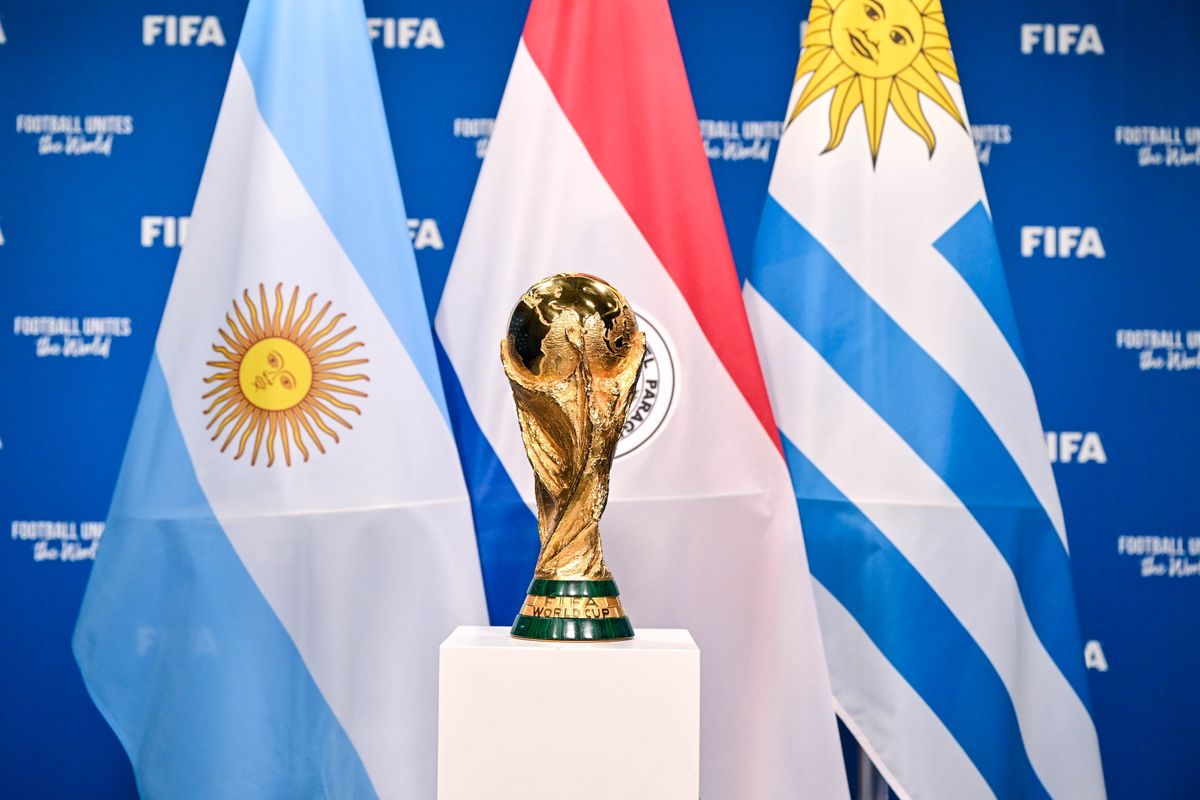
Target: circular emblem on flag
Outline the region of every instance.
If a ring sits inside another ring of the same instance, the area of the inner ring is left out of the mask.
[[[644,445],[660,431],[666,421],[673,402],[676,384],[676,367],[672,351],[659,327],[654,324],[642,313],[636,312],[639,329],[644,332],[646,348],[642,368],[634,388],[634,395],[621,437],[618,442],[614,457],[619,458],[633,452]]]
[[[205,363],[216,371],[203,380],[215,386],[202,397],[212,403],[202,412],[210,417],[207,428],[213,430],[212,441],[221,440],[221,453],[236,445],[234,460],[249,452],[251,465],[256,464],[261,451],[265,450],[268,468],[275,463],[277,448],[288,466],[292,465],[294,449],[307,462],[310,444],[324,454],[324,441],[340,442],[335,426],[352,429],[345,416],[361,413],[353,398],[366,398],[366,393],[347,384],[368,381],[368,376],[352,370],[369,362],[353,353],[364,344],[346,339],[357,327],[342,325],[343,312],[327,318],[332,302],[327,302],[314,312],[318,295],[311,293],[299,308],[300,287],[295,287],[285,303],[281,284],[276,285],[272,304],[263,285],[259,284],[257,304],[247,289],[243,294],[243,307],[235,299],[225,318],[228,326],[217,330],[222,341],[211,345],[220,358]]]

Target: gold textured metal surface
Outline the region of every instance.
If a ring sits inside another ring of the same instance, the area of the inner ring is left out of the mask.
[[[521,615],[533,617],[555,617],[589,619],[619,618],[626,616],[619,597],[550,597],[529,595],[520,611]]]
[[[598,524],[607,501],[610,471],[645,350],[644,334],[638,330],[636,317],[621,293],[597,277],[579,274],[559,274],[538,282],[519,300],[513,312],[508,334],[501,343],[501,359],[513,392],[525,450],[534,471],[540,550],[534,577],[558,580],[607,580],[613,578],[603,558]]]

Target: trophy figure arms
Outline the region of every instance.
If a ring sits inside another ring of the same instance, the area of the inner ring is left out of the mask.
[[[612,576],[604,560],[598,524],[607,501],[612,460],[629,409],[645,349],[644,334],[637,330],[636,318],[620,293],[598,279],[581,275],[557,275],[536,284],[517,304],[508,336],[501,343],[501,359],[514,395],[525,450],[535,475],[535,495],[541,548],[534,577],[555,580],[611,580]]]

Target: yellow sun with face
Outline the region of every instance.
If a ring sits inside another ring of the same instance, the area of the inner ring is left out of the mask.
[[[919,96],[927,96],[965,128],[963,117],[940,75],[958,83],[958,75],[952,56],[941,0],[813,0],[796,78],[812,73],[788,118],[789,124],[817,98],[834,89],[830,112],[830,137],[824,153],[840,145],[852,113],[862,106],[873,164],[877,160],[889,104],[906,126],[923,138],[932,156],[936,145],[935,135],[922,109]]]
[[[216,385],[202,397],[212,402],[202,413],[212,416],[206,428],[214,430],[212,442],[224,437],[220,452],[225,452],[237,438],[234,460],[241,458],[249,445],[251,466],[255,464],[264,443],[268,468],[274,464],[278,442],[287,466],[292,465],[292,444],[306,462],[310,453],[306,441],[325,453],[322,435],[336,443],[341,439],[330,423],[353,429],[341,412],[362,413],[348,398],[366,398],[366,393],[344,384],[370,380],[365,374],[345,372],[369,361],[365,358],[343,358],[364,345],[361,341],[344,342],[357,327],[339,327],[345,315],[340,313],[324,321],[332,304],[327,302],[313,314],[317,294],[310,294],[297,314],[300,289],[296,286],[285,304],[281,283],[275,286],[271,304],[264,286],[260,283],[257,304],[248,290],[243,293],[245,314],[235,298],[232,314],[226,313],[227,329],[217,329],[223,343],[211,345],[221,359],[205,362],[218,371],[204,378],[204,383]]]

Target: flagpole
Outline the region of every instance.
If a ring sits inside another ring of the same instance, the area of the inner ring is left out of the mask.
[[[861,746],[858,750],[858,787],[857,800],[888,800],[889,794],[889,786]]]

